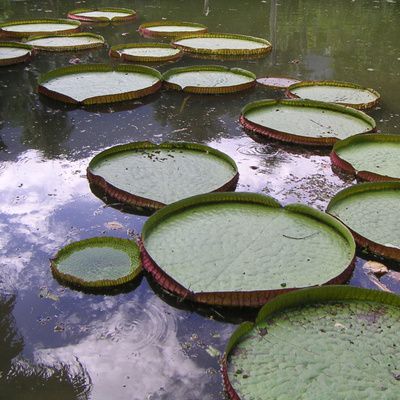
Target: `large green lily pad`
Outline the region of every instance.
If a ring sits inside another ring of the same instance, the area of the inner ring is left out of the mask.
[[[207,32],[207,27],[202,24],[189,22],[175,21],[157,21],[145,23],[140,25],[138,30],[141,35],[148,37],[177,37],[189,34],[190,33],[202,34]]]
[[[231,399],[238,400],[315,399],[334,400],[343,399],[364,400],[397,399],[400,385],[400,368],[398,364],[398,333],[400,329],[400,297],[393,294],[346,286],[328,286],[297,291],[280,296],[264,306],[259,313],[255,324],[248,322],[241,325],[233,334],[228,344],[223,362],[223,372],[225,387]]]
[[[235,306],[259,306],[280,293],[300,288],[331,283],[342,283],[348,279],[352,270],[355,251],[355,244],[350,232],[333,218],[308,206],[297,204],[282,207],[272,198],[256,194],[244,193],[215,193],[188,198],[170,205],[157,212],[146,221],[142,233],[142,252],[143,266],[164,289],[183,298],[202,303]]]
[[[114,67],[103,64],[90,64],[84,65],[70,66],[54,70],[41,76],[39,80],[38,92],[57,100],[75,104],[82,104],[87,105],[91,104],[108,103],[119,101],[128,100],[140,97],[156,92],[161,87],[161,74],[156,70],[149,67],[134,65],[121,65]]]
[[[271,43],[264,39],[256,37],[233,34],[212,34],[194,35],[195,34],[182,37],[172,43],[173,45],[181,49],[185,52],[196,54],[210,55],[235,56],[258,55],[266,54],[271,51],[272,48]]]
[[[361,180],[372,181],[387,181],[389,180],[400,181],[400,135],[380,134],[364,134],[354,136],[337,142],[334,146],[330,156],[334,166],[347,173],[354,175]]]
[[[102,7],[98,8],[86,8],[76,9],[68,12],[68,18],[88,22],[106,22],[110,21],[115,22],[119,22],[128,21],[136,18],[136,12],[131,9],[122,8],[106,7]]]
[[[30,45],[39,50],[50,51],[72,51],[96,48],[104,46],[104,38],[99,35],[88,33],[79,33],[75,34],[51,35],[38,35],[29,37],[25,43]]]
[[[235,163],[230,157],[210,147],[193,143],[165,143],[158,145],[148,142],[136,142],[113,147],[100,153],[92,159],[88,166],[87,173],[89,181],[102,189],[113,198],[128,205],[143,207],[154,210],[176,201],[193,195],[215,191],[222,191],[234,189],[238,179],[238,171]]]
[[[288,87],[287,92],[288,97],[295,98],[299,98],[336,103],[352,107],[358,109],[365,109],[370,108],[376,105],[380,98],[379,93],[372,89],[363,87],[353,83],[333,81],[301,81],[303,82],[296,83]]]
[[[254,87],[256,76],[249,71],[237,68],[230,68],[222,66],[194,66],[190,67],[174,68],[163,74],[164,85],[169,88],[178,90],[182,90],[186,92],[208,94],[230,93],[247,89]]]
[[[33,47],[26,44],[19,43],[15,42],[0,42],[0,66],[3,66],[15,64],[28,61],[32,58],[33,54]]]
[[[120,44],[111,47],[109,54],[112,57],[119,58],[124,61],[129,61],[156,62],[176,60],[182,56],[182,52],[178,49],[174,48],[172,45],[163,43],[133,43],[129,44]]]
[[[65,282],[84,287],[108,287],[120,285],[128,282],[135,278],[141,271],[141,265],[138,247],[135,242],[129,240],[109,237],[98,237],[72,243],[61,249],[51,261],[51,267],[55,276]]]
[[[375,182],[356,185],[341,191],[332,198],[327,208],[327,212],[334,216],[347,225],[352,232],[358,245],[376,254],[396,260],[400,260],[400,182]]]
[[[34,35],[54,33],[71,33],[79,31],[80,27],[80,22],[66,19],[33,19],[31,20],[22,20],[10,21],[0,24],[0,33],[6,36],[13,37],[28,37]]]
[[[267,100],[253,102],[243,108],[240,122],[245,128],[269,137],[288,142],[318,146],[329,146],[334,144],[337,140],[346,138],[355,134],[369,132],[375,130],[375,121],[363,112],[339,105],[308,100]]]

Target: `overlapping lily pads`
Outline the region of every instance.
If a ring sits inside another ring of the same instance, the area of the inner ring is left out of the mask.
[[[260,311],[255,323],[245,322],[234,332],[227,346],[223,361],[223,372],[225,387],[231,399],[238,400],[261,399],[265,400],[286,399],[352,399],[356,400],[373,399],[396,399],[398,395],[400,371],[398,367],[398,334],[400,327],[400,297],[394,294],[346,286],[330,286],[297,291],[280,296],[264,306]]]
[[[279,89],[286,89],[293,84],[301,82],[302,81],[293,78],[283,77],[277,77],[270,76],[266,77],[261,77],[257,79],[257,83],[258,83],[263,86]]]
[[[112,46],[109,53],[111,57],[119,58],[124,61],[145,62],[152,62],[171,61],[179,59],[182,55],[183,52],[169,44],[161,43],[133,43],[131,44],[123,44]]]
[[[109,103],[137,98],[156,92],[161,86],[161,74],[156,70],[150,67],[135,65],[120,65],[116,67],[102,64],[90,64],[86,65],[81,65],[65,67],[48,72],[40,77],[38,89],[39,92],[54,99],[68,103],[89,105],[92,104]]]
[[[336,143],[330,155],[333,165],[344,172],[354,175],[359,179],[367,181],[400,181],[400,135],[382,134],[365,134],[361,135],[357,135]]]
[[[98,8],[82,8],[73,10],[68,12],[68,18],[81,21],[88,22],[119,22],[128,21],[132,20],[136,18],[136,12],[131,9],[122,8],[106,7],[100,7]]]
[[[79,31],[80,27],[80,22],[67,19],[34,19],[30,20],[18,20],[5,22],[0,24],[0,33],[9,37],[27,37],[35,35],[55,33],[59,34],[64,33],[73,33]]]
[[[213,94],[230,93],[248,89],[255,86],[255,82],[256,76],[249,71],[238,68],[230,68],[222,66],[194,66],[190,67],[184,67],[172,69],[163,74],[164,85],[168,88],[179,90],[192,93]]]
[[[214,56],[214,55],[225,56],[245,56],[264,55],[270,52],[272,48],[271,43],[264,39],[256,37],[233,34],[207,34],[199,35],[194,34],[184,36],[173,42],[173,45],[181,49],[185,52],[192,54],[196,54]]]
[[[230,157],[210,147],[198,144],[181,142],[177,143],[165,143],[158,145],[148,142],[133,142],[125,145],[115,146],[100,153],[93,158],[89,164],[87,171],[89,181],[99,187],[115,200],[136,207],[142,207],[153,210],[158,209],[168,204],[196,194],[235,189],[238,178],[238,173],[236,165]]]
[[[386,257],[390,259],[400,260],[400,182],[376,182],[359,184],[343,190],[334,196],[327,207],[327,212],[334,216],[344,223],[351,231],[357,243],[360,247],[380,256]]]
[[[344,139],[352,135],[374,131],[376,126],[374,120],[363,112],[339,105],[308,100],[276,100],[268,99],[250,103],[243,108],[240,122],[245,128],[262,135],[287,142],[317,146],[330,146],[340,139]]]
[[[33,55],[33,47],[29,45],[15,42],[0,42],[0,66],[5,66],[29,61]]]
[[[175,21],[156,21],[145,23],[140,25],[138,30],[140,34],[146,37],[168,37],[173,38],[189,34],[191,33],[202,34],[207,32],[207,27],[202,24],[189,22]]]
[[[129,240],[109,237],[97,237],[84,240],[70,244],[61,249],[51,261],[51,267],[55,276],[61,280],[70,284],[89,288],[118,286],[133,280],[141,271],[141,264],[138,247],[135,242]]]
[[[88,33],[77,33],[75,34],[53,35],[42,35],[32,36],[27,39],[26,43],[32,46],[36,49],[46,51],[54,51],[58,52],[67,51],[72,51],[96,48],[104,46],[104,38],[99,35]]]
[[[146,221],[142,231],[142,256],[143,266],[164,289],[182,298],[201,303],[230,306],[260,306],[277,295],[295,289],[330,283],[344,283],[351,275],[355,251],[355,243],[349,231],[335,219],[308,206],[297,204],[282,207],[272,198],[256,194],[244,193],[215,193],[206,195],[195,196],[172,204],[160,210]]]
[[[346,82],[330,81],[303,81],[289,86],[286,93],[289,98],[299,98],[336,103],[352,107],[358,109],[365,109],[370,108],[376,105],[380,98],[380,94],[371,88],[366,88],[356,84]]]

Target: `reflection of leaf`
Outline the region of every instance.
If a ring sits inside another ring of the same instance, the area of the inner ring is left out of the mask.
[[[379,277],[387,273],[388,269],[385,265],[378,262],[372,261],[367,261],[363,266],[363,268],[366,272],[367,274],[371,274],[375,275]]]

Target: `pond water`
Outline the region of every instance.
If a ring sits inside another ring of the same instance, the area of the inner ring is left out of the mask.
[[[253,313],[229,313],[213,308],[197,309],[166,296],[146,277],[137,280],[122,293],[89,294],[61,286],[51,275],[49,260],[60,247],[72,241],[97,236],[137,237],[147,217],[122,212],[105,204],[90,191],[84,172],[91,157],[107,147],[138,140],[165,141],[190,140],[206,144],[228,153],[238,164],[240,175],[238,190],[270,194],[284,204],[301,201],[322,210],[337,191],[354,183],[353,179],[333,174],[327,151],[290,146],[249,136],[237,122],[241,108],[248,102],[265,98],[280,98],[284,93],[260,86],[252,90],[224,96],[191,95],[165,90],[143,99],[93,108],[74,108],[39,96],[36,92],[37,78],[48,70],[75,63],[111,62],[107,54],[109,46],[132,42],[147,42],[136,31],[140,23],[164,19],[198,22],[208,26],[210,32],[229,32],[267,38],[274,46],[271,54],[256,60],[200,60],[185,56],[177,62],[152,65],[163,72],[173,67],[201,64],[217,64],[248,69],[258,76],[285,76],[301,79],[332,79],[352,82],[375,89],[382,94],[382,104],[369,112],[381,132],[400,134],[400,0],[340,0],[333,2],[314,0],[196,0],[154,0],[78,1],[44,0],[39,2],[0,0],[0,20],[65,17],[68,10],[82,7],[109,6],[133,8],[139,13],[135,21],[119,25],[84,25],[83,30],[104,36],[108,45],[104,49],[67,53],[41,53],[29,64],[0,68],[0,253],[0,399],[131,399],[186,399],[221,400],[225,398],[219,372],[218,353],[223,351],[226,341],[242,318],[253,318]],[[400,293],[399,273],[391,272],[380,283],[371,279],[363,268],[364,260],[359,257],[351,284],[375,288],[383,285]]]

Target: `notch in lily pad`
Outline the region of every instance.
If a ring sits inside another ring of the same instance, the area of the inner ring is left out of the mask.
[[[0,42],[0,66],[6,66],[21,63],[27,62],[31,60],[34,54],[34,50],[32,46],[26,44],[15,42]]]
[[[141,264],[138,247],[136,243],[130,240],[110,237],[96,237],[72,243],[61,249],[51,261],[51,268],[55,277],[68,284],[84,288],[109,288],[125,284],[136,278],[141,273]]]
[[[132,9],[123,8],[107,7],[100,7],[96,8],[83,8],[72,10],[68,12],[68,18],[85,22],[95,23],[98,22],[122,22],[131,21],[135,19],[137,15],[136,11]]]
[[[176,21],[155,21],[142,24],[139,26],[138,31],[140,34],[146,37],[161,37],[174,38],[186,35],[191,33],[202,34],[206,33],[208,29],[205,25],[197,23],[190,22]]]

